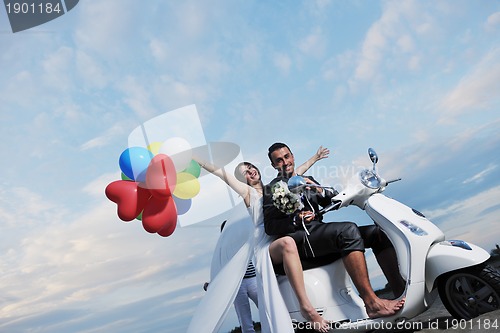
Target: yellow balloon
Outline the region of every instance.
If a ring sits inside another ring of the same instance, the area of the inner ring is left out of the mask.
[[[185,172],[181,172],[177,174],[177,181],[175,189],[173,195],[180,199],[191,199],[199,193],[200,189],[200,184],[197,178],[193,175],[189,173]]]
[[[153,153],[153,155],[157,155],[162,144],[162,142],[153,142],[147,146],[147,149]]]

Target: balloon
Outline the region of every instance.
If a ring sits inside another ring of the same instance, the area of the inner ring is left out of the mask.
[[[177,221],[177,213],[174,200],[170,196],[167,200],[158,198],[154,196],[152,196],[144,209],[142,216],[142,222],[143,226],[146,231],[151,233],[155,233],[165,228],[175,228]]]
[[[201,172],[201,168],[199,164],[196,161],[192,160],[191,160],[187,167],[182,171],[191,174],[197,178],[200,176]]]
[[[159,150],[159,153],[168,155],[172,160],[175,166],[176,170],[184,170],[189,164],[192,158],[192,153],[190,144],[186,140],[179,137],[175,137],[167,140],[163,142]]]
[[[121,179],[124,180],[131,181],[133,180],[128,177],[122,172],[121,173]]]
[[[191,199],[199,193],[200,189],[200,184],[197,178],[191,174],[183,172],[177,174],[177,182],[176,187],[173,193],[175,196],[181,199]]]
[[[171,159],[167,155],[159,154],[154,156],[149,165],[147,170],[146,177],[146,186],[150,191],[153,196],[164,199],[170,197],[176,185],[176,176],[175,167]]]
[[[154,142],[150,144],[147,147],[150,152],[152,152],[153,155],[157,155],[162,144],[162,142]]]
[[[160,236],[167,237],[171,235],[174,232],[176,227],[177,221],[173,222],[171,222],[167,223],[164,227],[157,232]]]
[[[117,213],[120,219],[124,221],[130,221],[136,218],[141,212],[143,210],[151,195],[148,190],[138,186],[137,182],[121,180],[117,180],[109,184],[105,189],[105,193],[109,200],[114,201],[117,205]]]
[[[141,147],[131,147],[124,150],[120,156],[119,160],[119,164],[122,171],[125,175],[131,179],[139,182],[143,182],[145,180],[147,168],[153,156],[151,152],[145,148]]]
[[[182,215],[186,213],[190,208],[192,203],[192,200],[190,199],[181,199],[177,197],[174,196],[174,201],[176,205],[178,215]]]

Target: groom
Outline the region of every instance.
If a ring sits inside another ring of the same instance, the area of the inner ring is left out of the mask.
[[[395,251],[386,235],[376,225],[358,227],[354,222],[343,222],[323,223],[321,215],[317,215],[320,206],[324,207],[330,203],[336,192],[317,187],[308,188],[305,192],[304,209],[297,213],[290,215],[283,213],[274,206],[272,198],[272,186],[280,180],[286,181],[295,174],[294,156],[289,147],[283,143],[275,143],[268,149],[268,156],[272,165],[278,172],[278,176],[271,183],[266,186],[264,198],[264,221],[266,234],[277,236],[290,236],[295,240],[300,257],[304,259],[334,255],[340,255],[344,263],[346,269],[365,304],[366,310],[370,318],[390,316],[396,313],[404,305],[404,300],[387,300],[378,298],[372,289],[369,279],[364,255],[365,247],[372,248],[377,260],[396,296],[402,295],[405,285],[399,273]],[[320,185],[311,177],[305,177],[307,183]],[[309,234],[308,236],[302,224],[302,220]]]

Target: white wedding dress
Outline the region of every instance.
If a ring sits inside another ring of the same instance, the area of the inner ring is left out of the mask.
[[[292,323],[279,289],[269,253],[269,246],[273,239],[265,233],[262,203],[263,199],[254,188],[250,188],[250,205],[249,209],[250,217],[243,218],[228,222],[221,235],[214,251],[211,269],[211,282],[207,291],[196,310],[187,331],[188,333],[211,332],[217,332],[234,300],[249,261],[252,257],[256,270],[258,287],[259,313],[262,333],[294,333]]]

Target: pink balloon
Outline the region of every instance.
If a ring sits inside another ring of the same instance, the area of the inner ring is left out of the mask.
[[[177,222],[177,212],[174,201],[171,196],[166,199],[161,199],[152,195],[145,207],[142,216],[142,223],[144,228],[147,232],[154,233],[162,231],[166,236],[170,235],[174,230]]]
[[[119,218],[124,221],[131,221],[139,215],[146,205],[150,196],[149,190],[139,186],[137,182],[122,180],[118,180],[109,184],[105,189],[105,193],[109,200],[114,201],[117,205],[117,213]]]
[[[154,156],[147,169],[146,178],[146,185],[152,195],[158,198],[163,199],[170,197],[174,190],[176,185],[176,172],[174,164],[171,158],[164,154],[159,154]]]

